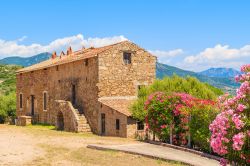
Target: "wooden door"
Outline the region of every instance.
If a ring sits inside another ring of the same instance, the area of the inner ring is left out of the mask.
[[[105,115],[103,112],[101,115],[101,134],[104,135],[105,135]]]
[[[34,95],[31,95],[31,116],[35,115],[34,114],[35,109],[34,111],[34,105],[35,99]]]

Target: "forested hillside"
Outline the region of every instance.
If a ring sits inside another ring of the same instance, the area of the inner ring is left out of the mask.
[[[12,65],[0,65],[0,123],[2,123],[6,121],[6,119],[11,118],[12,120],[15,118],[16,112],[16,93],[15,95],[16,87],[16,82],[15,71],[21,68],[20,66]]]
[[[21,68],[20,66],[12,65],[0,65],[0,95],[5,95],[11,92],[15,92],[15,89],[16,85],[15,87],[16,82],[15,71]]]

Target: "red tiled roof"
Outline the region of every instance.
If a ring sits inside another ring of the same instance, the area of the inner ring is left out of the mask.
[[[105,99],[99,98],[98,101],[107,106],[127,116],[131,116],[131,111],[130,113],[129,108],[131,105],[135,100],[136,99],[124,99],[126,98],[122,99],[123,98],[119,99],[113,98]]]
[[[37,70],[54,66],[58,65],[75,61],[82,59],[84,59],[94,57],[98,54],[113,47],[113,46],[127,41],[123,41],[118,43],[102,47],[97,48],[93,48],[93,47],[76,51],[69,55],[61,56],[57,56],[57,57],[53,59],[51,58],[47,60],[31,66],[18,70],[17,73],[23,73],[31,71]]]

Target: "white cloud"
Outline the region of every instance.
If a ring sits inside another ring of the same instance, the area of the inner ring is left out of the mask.
[[[175,57],[184,53],[185,52],[181,49],[176,49],[174,50],[166,51],[156,50],[152,51],[154,50],[149,50],[150,53],[156,56],[157,56],[159,62],[164,63],[170,63],[171,59]]]
[[[238,69],[242,64],[249,63],[250,53],[250,45],[246,45],[238,49],[236,48],[230,48],[229,45],[221,45],[219,44],[212,48],[207,48],[205,49],[201,52],[196,55],[187,56],[184,60],[184,62],[178,64],[177,63],[178,67],[182,67],[187,69],[191,69],[196,71],[199,70],[203,70],[212,67],[232,67]]]
[[[57,39],[53,41],[47,45],[43,45],[35,43],[29,45],[25,45],[21,44],[20,43],[28,37],[25,36],[19,39],[12,41],[7,41],[0,39],[0,57],[2,58],[8,56],[24,56],[22,57],[34,55],[43,52],[47,52],[60,51],[65,50],[70,46],[75,50],[82,48],[82,46],[88,47],[92,46],[95,47],[99,47],[107,45],[112,44],[126,40],[128,40],[123,36],[119,36],[100,38],[87,38],[86,40],[82,34],[78,34],[78,35],[62,38]]]

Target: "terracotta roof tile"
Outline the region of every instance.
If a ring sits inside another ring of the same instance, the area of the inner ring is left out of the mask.
[[[135,100],[136,99],[111,99],[113,98],[107,99],[101,99],[101,97],[98,101],[107,106],[127,116],[131,116],[131,111],[130,113],[129,108],[131,105]]]
[[[84,59],[94,57],[98,54],[113,47],[113,46],[127,41],[123,41],[118,43],[102,47],[96,48],[90,47],[92,48],[83,49],[76,51],[69,55],[62,56],[58,56],[53,59],[51,58],[47,60],[31,66],[18,70],[17,73],[23,73],[31,71],[37,70],[54,66],[58,65],[75,61],[82,59]]]

